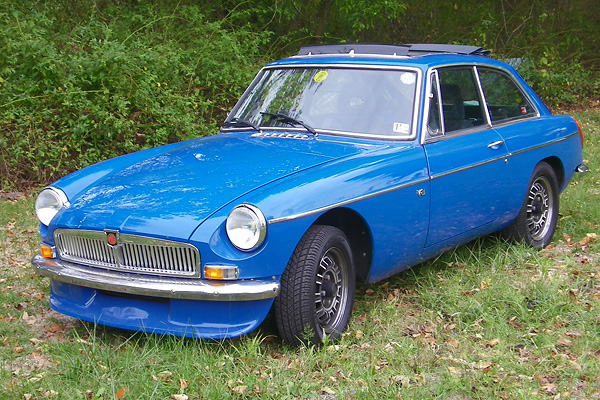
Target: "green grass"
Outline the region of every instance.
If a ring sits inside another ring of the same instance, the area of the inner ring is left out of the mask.
[[[600,233],[599,177],[600,113],[589,111],[576,114],[585,134],[585,159],[593,172],[571,184],[561,197],[561,218],[553,244],[541,252],[503,241],[496,237],[482,238],[378,284],[359,288],[352,320],[346,334],[335,346],[291,348],[281,343],[270,324],[243,338],[219,341],[194,340],[133,333],[79,322],[51,311],[48,306],[48,281],[33,274],[28,262],[38,243],[36,219],[32,214],[34,195],[14,199],[0,198],[0,368],[0,399],[168,399],[182,393],[193,399],[218,398],[247,399],[404,399],[427,398],[456,399],[540,399],[561,398],[590,399],[600,397],[600,243],[587,238]]]

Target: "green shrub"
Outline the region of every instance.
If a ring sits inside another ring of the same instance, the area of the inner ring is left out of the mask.
[[[519,68],[520,73],[544,100],[548,106],[555,108],[561,105],[586,105],[587,101],[597,97],[600,92],[600,81],[597,73],[592,70],[584,68],[582,64],[576,59],[564,59],[554,54],[548,52],[535,59],[529,59],[522,63]]]
[[[294,53],[302,44],[352,41],[402,43],[420,42],[468,44],[480,45],[494,51],[494,56],[525,60],[518,70],[550,107],[581,105],[598,98],[600,83],[597,54],[597,23],[590,16],[597,7],[590,0],[574,6],[565,0],[550,4],[520,0],[511,3],[486,0],[467,5],[411,0],[392,2],[385,0],[311,0],[306,2],[257,0],[226,0],[219,2],[191,0],[32,0],[25,2],[6,0],[0,3],[0,46],[3,56],[0,60],[0,190],[21,186],[46,184],[69,172],[107,158],[149,147],[215,133],[218,125],[260,67],[267,61]]]
[[[260,48],[268,38],[268,33],[256,33],[244,28],[233,31],[224,29],[221,22],[208,22],[197,6],[163,7],[155,5],[140,5],[135,7],[109,6],[101,11],[91,9],[77,20],[61,18],[63,11],[54,9],[49,3],[38,5],[35,12],[20,9],[19,5],[10,1],[0,6],[0,45],[8,56],[0,59],[0,161],[1,187],[12,187],[15,182],[48,183],[66,173],[107,158],[153,146],[215,133],[218,125],[262,64]]]

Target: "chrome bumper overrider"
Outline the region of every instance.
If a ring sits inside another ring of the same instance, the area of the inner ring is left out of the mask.
[[[76,264],[56,259],[47,259],[38,254],[31,261],[37,273],[55,280],[75,285],[113,292],[145,296],[192,300],[229,301],[248,301],[272,298],[278,295],[280,287],[279,282],[275,281],[244,280],[232,282],[211,281],[189,278],[173,278],[157,277],[112,271],[84,268]]]
[[[579,177],[580,177],[590,172],[589,166],[588,168],[587,165],[583,164],[582,164],[577,167],[576,172],[578,172]]]

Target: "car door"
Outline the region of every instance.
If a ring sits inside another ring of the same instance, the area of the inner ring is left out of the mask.
[[[463,67],[442,68],[432,72],[429,81],[429,98],[424,143],[431,182],[430,188],[431,210],[428,236],[426,242],[426,247],[447,241],[453,245],[492,231],[496,219],[507,212],[504,202],[507,185],[510,181],[510,174],[507,149],[500,134],[491,128],[475,68],[462,66]]]

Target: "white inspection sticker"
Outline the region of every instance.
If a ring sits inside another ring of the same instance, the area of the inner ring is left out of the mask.
[[[409,134],[409,124],[394,122],[393,127],[393,131],[397,133],[404,134]]]

